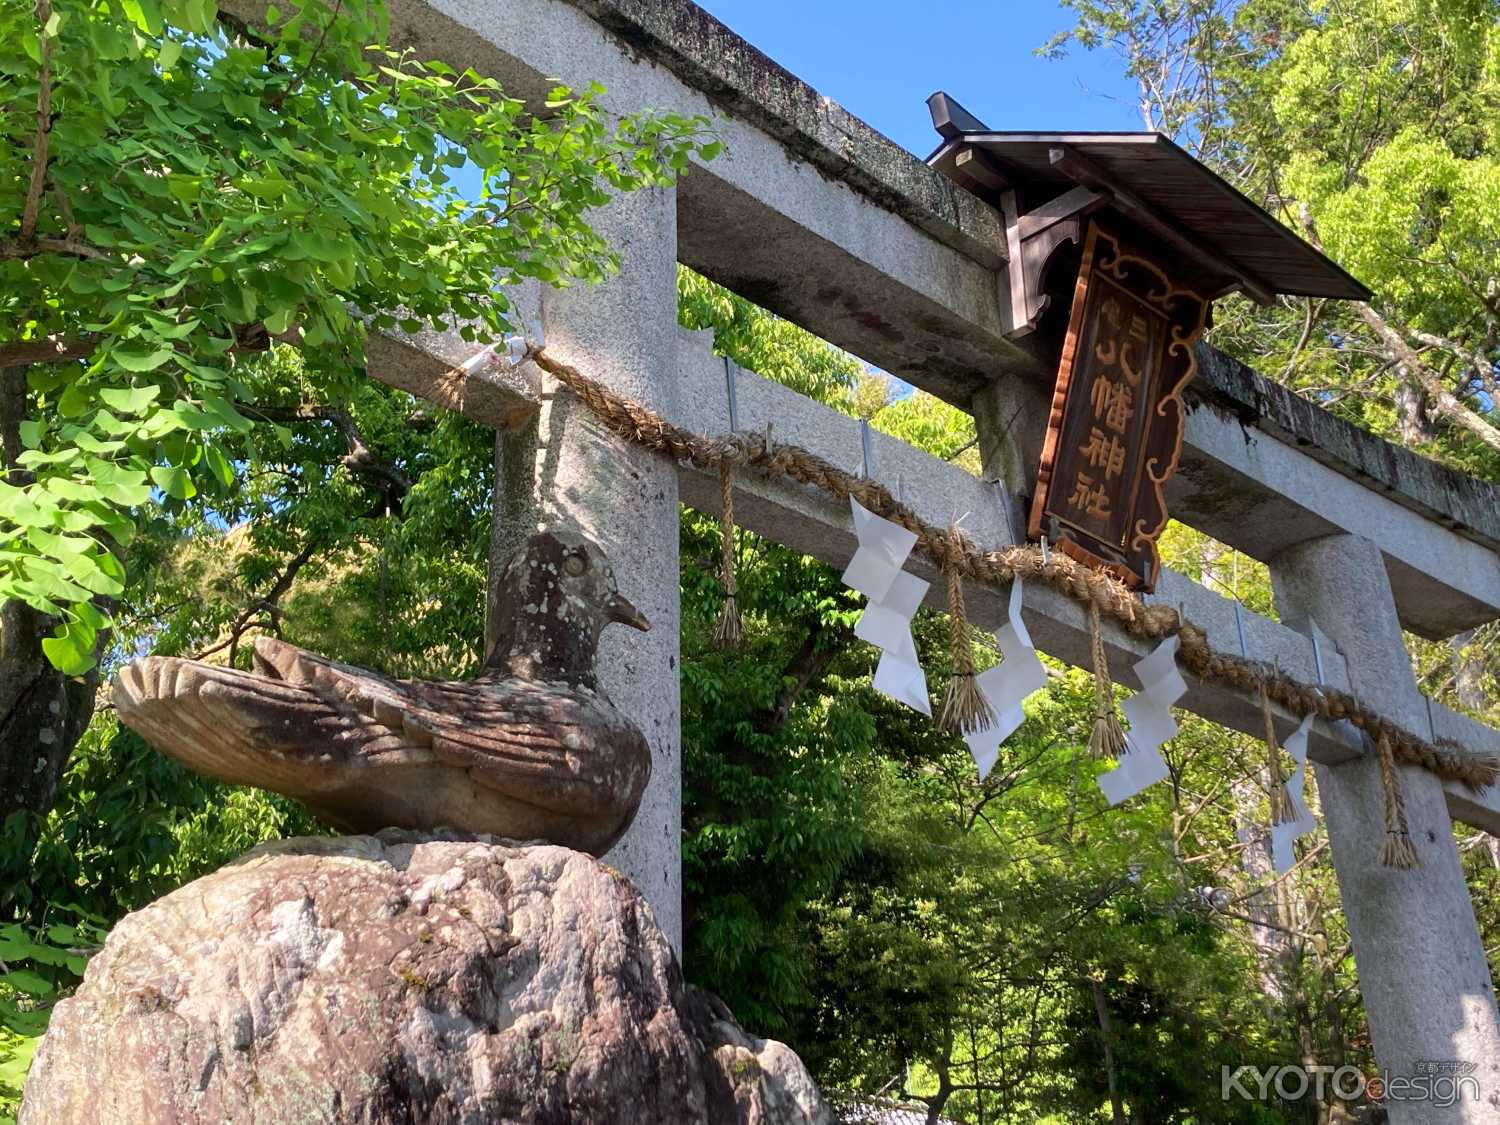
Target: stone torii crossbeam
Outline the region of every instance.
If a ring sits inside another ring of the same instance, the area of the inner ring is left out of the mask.
[[[521,293],[526,323],[543,327],[549,352],[684,427],[709,436],[729,430],[724,367],[706,335],[677,327],[675,269],[679,261],[975,416],[986,481],[876,434],[875,465],[931,523],[968,510],[965,532],[987,550],[1009,545],[1037,463],[1052,376],[1014,342],[1005,217],[803,84],[685,0],[392,0],[392,44],[500,79],[510,94],[539,102],[554,80],[603,83],[606,106],[621,113],[652,105],[717,115],[727,152],[676,187],[621,198],[596,216],[595,227],[624,257],[622,272],[597,288]],[[1316,679],[1312,629],[1326,629],[1323,675],[1412,731],[1479,749],[1500,749],[1500,734],[1422,698],[1411,673],[1402,631],[1439,639],[1500,616],[1500,491],[1371,437],[1210,349],[1200,349],[1181,465],[1168,497],[1174,517],[1270,565],[1281,622],[1245,615],[1248,652],[1307,682]],[[568,394],[530,368],[483,360],[454,333],[372,339],[367,359],[371,375],[497,428],[494,557],[499,558],[551,513],[576,521],[610,554],[624,592],[655,624],[647,637],[604,637],[599,661],[606,689],[652,744],[653,776],[635,825],[609,857],[640,885],[678,949],[681,940],[677,503],[718,512],[718,480],[615,440]],[[1474,1059],[1482,1089],[1500,1091],[1500,1017],[1451,830],[1454,819],[1500,835],[1500,795],[1475,795],[1406,768],[1407,807],[1424,865],[1417,873],[1385,870],[1375,860],[1383,832],[1378,766],[1354,730],[1318,723],[1310,744],[1377,1057],[1390,1073],[1411,1074],[1422,1060]],[[842,567],[855,546],[846,510],[817,493],[744,475],[736,483],[738,524]],[[734,371],[740,427],[763,429],[852,469],[863,456],[858,424],[749,372]],[[1081,606],[1043,589],[1029,593],[1025,620],[1039,648],[1072,664],[1088,663],[1088,624]],[[1180,575],[1163,570],[1155,597],[1181,607],[1226,648],[1237,635],[1234,604]],[[1259,738],[1263,723],[1256,699],[1195,681],[1179,706]],[[1392,1107],[1392,1120],[1442,1124],[1493,1120],[1492,1107]],[[1005,620],[1004,591],[972,586],[967,597],[972,623],[991,629]],[[1113,628],[1106,635],[1111,666],[1122,669],[1146,650]],[[234,15],[256,20],[256,0],[230,0]]]

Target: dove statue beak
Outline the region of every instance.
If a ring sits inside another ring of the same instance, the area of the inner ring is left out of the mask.
[[[647,618],[624,596],[616,592],[610,598],[606,606],[609,620],[630,626],[643,632],[649,631],[651,627]]]

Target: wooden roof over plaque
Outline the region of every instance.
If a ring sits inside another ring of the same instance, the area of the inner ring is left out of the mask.
[[[999,209],[1019,227],[1020,240],[1067,217],[1107,207],[1160,243],[1184,273],[1195,273],[1210,300],[1237,290],[1264,304],[1278,293],[1357,300],[1370,298],[1368,288],[1161,133],[1088,132],[1058,133],[992,131],[944,92],[928,98],[934,124],[943,140],[927,162]]]
[[[1210,318],[1213,299],[1238,291],[1263,304],[1282,294],[1363,300],[1372,295],[1365,286],[1164,136],[1154,133],[1049,133],[992,131],[943,92],[928,99],[935,126],[943,140],[927,162],[998,209],[1004,217],[1012,338],[1058,373],[1032,504],[1029,537],[1046,537],[1074,557],[1114,573],[1130,585],[1152,589],[1160,568],[1155,541],[1167,522],[1164,488],[1177,466],[1184,423],[1181,394],[1196,373],[1195,346]]]

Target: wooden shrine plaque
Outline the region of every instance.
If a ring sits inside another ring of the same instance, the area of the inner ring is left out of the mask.
[[[1166,269],[1091,220],[1088,228],[1043,449],[1029,529],[1033,540],[1043,535],[1073,558],[1110,571],[1131,586],[1153,589],[1160,567],[1155,541],[1168,521],[1164,490],[1178,463],[1184,426],[1181,394],[1196,372],[1195,346],[1205,326],[1210,300],[1174,281]]]

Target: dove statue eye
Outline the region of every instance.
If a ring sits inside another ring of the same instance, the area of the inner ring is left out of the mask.
[[[588,572],[588,558],[580,552],[568,556],[564,561],[564,570],[567,575],[576,577]]]

